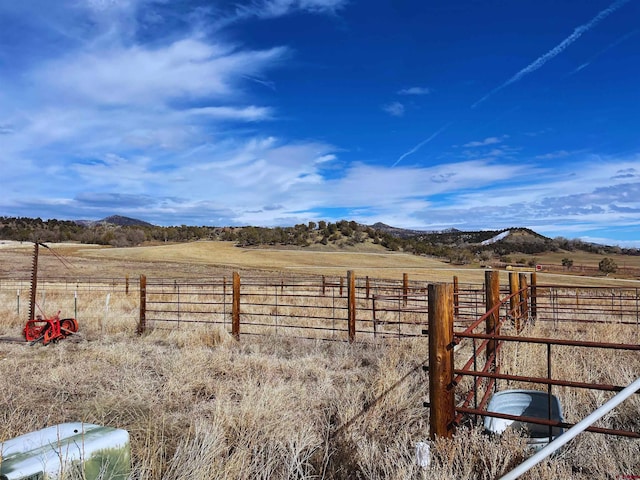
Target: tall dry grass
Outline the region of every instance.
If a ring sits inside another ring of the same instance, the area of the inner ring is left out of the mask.
[[[414,444],[428,438],[428,410],[421,405],[428,399],[428,378],[420,367],[429,355],[425,338],[348,343],[296,339],[284,336],[243,336],[239,344],[221,326],[185,325],[174,331],[157,329],[140,338],[134,334],[137,320],[137,295],[101,290],[81,293],[78,304],[79,335],[49,346],[0,343],[0,440],[65,421],[83,421],[127,429],[131,433],[134,479],[238,479],[242,478],[315,479],[494,479],[527,458],[525,440],[513,432],[494,439],[473,424],[460,428],[452,440],[439,439],[432,446],[432,465],[424,470],[415,463]],[[585,432],[558,455],[535,468],[522,478],[609,478],[640,473],[640,442]],[[636,353],[619,357],[606,351],[581,353],[559,348],[553,357],[554,373],[565,378],[625,385],[640,371],[640,359]],[[511,373],[545,376],[546,353],[520,345],[516,351],[504,349],[502,363]],[[568,421],[577,421],[609,398],[610,394],[557,388]],[[14,291],[0,295],[1,335],[19,336],[26,314],[17,315]],[[640,431],[638,398],[633,398],[603,420],[603,426]],[[584,335],[617,342],[634,334],[615,325],[606,332],[554,332],[560,335]],[[69,292],[49,292],[45,304],[64,306],[63,316],[69,316]],[[531,327],[527,335],[549,335],[542,323]],[[109,310],[104,305],[110,292]]]

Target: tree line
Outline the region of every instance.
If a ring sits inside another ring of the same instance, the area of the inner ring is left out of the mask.
[[[360,224],[354,221],[341,220],[336,222],[320,221],[273,228],[251,226],[233,227],[193,226],[117,225],[105,222],[83,223],[64,220],[18,217],[0,217],[0,239],[22,241],[61,242],[67,241],[124,247],[141,245],[146,242],[158,243],[167,242],[175,243],[202,240],[231,241],[242,247],[250,247],[268,245],[304,247],[315,245],[330,245],[340,248],[352,247],[367,242],[381,246],[388,250],[438,257],[457,264],[465,264],[474,261],[487,261],[498,258],[511,263],[513,254],[534,255],[551,251],[583,251],[600,254],[640,254],[639,249],[628,249],[600,245],[559,237],[551,239],[524,228],[507,229],[513,233],[506,239],[491,243],[484,242],[507,230],[492,231],[488,230],[467,232],[456,230],[441,232],[421,232],[401,235],[384,229]]]

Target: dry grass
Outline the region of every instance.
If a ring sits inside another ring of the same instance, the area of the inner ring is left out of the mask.
[[[454,275],[463,283],[483,284],[485,271],[476,265],[457,266],[432,258],[403,253],[383,251],[374,252],[344,251],[322,251],[260,248],[238,248],[231,242],[198,241],[198,242],[129,248],[104,248],[90,245],[66,244],[52,244],[53,248],[70,263],[70,269],[65,268],[48,250],[40,249],[40,277],[57,277],[62,276],[83,278],[102,277],[122,277],[127,274],[133,278],[143,274],[153,277],[186,278],[201,278],[214,275],[230,275],[232,271],[247,272],[263,272],[297,275],[322,275],[345,276],[347,270],[353,270],[357,277],[400,280],[405,272],[411,280],[430,282],[451,282]],[[10,277],[18,274],[27,279],[31,271],[32,245],[25,243],[21,245],[6,245],[0,249],[0,277]],[[582,285],[636,285],[638,281],[610,278],[552,274],[542,272],[537,275],[539,284]],[[603,256],[585,253],[579,257],[581,264],[596,266]],[[625,256],[616,260],[619,266],[640,264],[640,257]],[[542,260],[561,265],[561,258],[546,257]],[[509,272],[500,271],[501,282],[507,283]]]
[[[425,340],[394,342],[390,345],[313,342],[271,337],[250,338],[238,344],[219,329],[185,332],[154,332],[141,339],[124,332],[107,335],[92,341],[66,341],[47,347],[4,344],[0,368],[1,405],[0,438],[7,438],[63,421],[82,421],[124,428],[131,432],[135,479],[300,478],[357,478],[380,479],[428,478],[445,479],[493,479],[520,463],[527,455],[524,440],[512,432],[500,438],[488,437],[477,428],[461,428],[452,441],[439,440],[433,447],[433,465],[424,471],[415,464],[414,444],[428,436],[428,411],[421,406],[426,394],[427,377],[417,368],[427,355]],[[609,478],[638,471],[640,452],[637,441],[584,433],[558,456],[533,470],[524,478]],[[559,392],[569,421],[582,416],[605,398],[586,400],[593,392],[572,400],[569,393]],[[638,430],[636,399],[605,422]],[[620,371],[609,364],[591,360],[605,370],[597,380],[628,378],[638,366],[637,362]],[[583,366],[575,361],[567,367],[582,370]],[[404,381],[397,382],[413,370]]]
[[[461,428],[452,440],[438,440],[432,447],[432,465],[426,470],[415,465],[414,444],[428,438],[428,410],[421,405],[428,397],[428,379],[419,367],[428,356],[426,339],[350,344],[338,342],[303,341],[285,337],[243,337],[239,344],[218,326],[200,326],[171,331],[158,329],[140,338],[134,335],[137,318],[137,295],[102,289],[79,292],[80,335],[50,346],[0,343],[0,440],[61,422],[82,421],[128,429],[132,437],[133,479],[234,479],[238,478],[325,479],[492,479],[510,470],[528,456],[523,439],[512,432],[499,438],[488,437],[478,427]],[[555,457],[532,470],[522,478],[539,479],[571,478],[588,479],[640,474],[640,442],[601,435],[583,434]],[[625,385],[640,373],[640,359],[637,354],[617,356],[603,350],[582,355],[570,349],[558,349],[553,356],[554,376]],[[637,329],[617,325],[550,332],[548,323],[533,326],[527,335],[554,335],[605,341],[637,341]],[[501,360],[510,373],[546,376],[545,352],[520,346],[517,351],[505,349]],[[577,421],[611,396],[596,392],[558,389],[568,421]],[[26,315],[26,300],[21,315],[16,313],[16,292],[0,289],[0,335],[18,336]],[[635,397],[604,419],[602,425],[639,431],[638,414],[640,403]],[[60,305],[67,314],[73,306],[69,292],[51,293],[45,298],[48,306]],[[174,265],[187,274],[192,265]],[[162,266],[148,259],[138,265]],[[122,258],[106,265],[125,265]]]

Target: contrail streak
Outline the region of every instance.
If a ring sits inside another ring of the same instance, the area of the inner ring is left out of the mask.
[[[582,36],[586,32],[595,26],[609,15],[617,10],[631,0],[618,0],[600,12],[587,23],[576,28],[573,33],[560,43],[526,67],[521,70],[501,85],[497,87],[472,105],[471,108],[474,108],[504,88],[518,81],[525,76],[539,69],[548,61],[552,59],[561,53],[568,47]]]
[[[639,33],[640,29],[636,29],[621,37],[598,52],[590,58],[567,75],[567,77],[577,73],[588,66],[599,57],[611,49],[615,47],[625,41],[629,38]]]
[[[441,133],[453,124],[450,122],[443,126],[429,137],[418,144],[411,149],[400,156],[391,167],[391,168],[395,167],[398,163],[408,156],[411,155],[417,151],[423,146],[431,141],[435,138]]]

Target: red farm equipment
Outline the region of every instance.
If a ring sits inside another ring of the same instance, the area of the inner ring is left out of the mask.
[[[50,250],[48,246],[35,241],[32,270],[29,318],[24,328],[24,335],[26,340],[32,344],[42,341],[43,345],[60,340],[78,331],[78,321],[74,318],[68,318],[60,319],[60,311],[51,316],[35,315],[37,281],[37,277],[39,246],[42,246]]]

